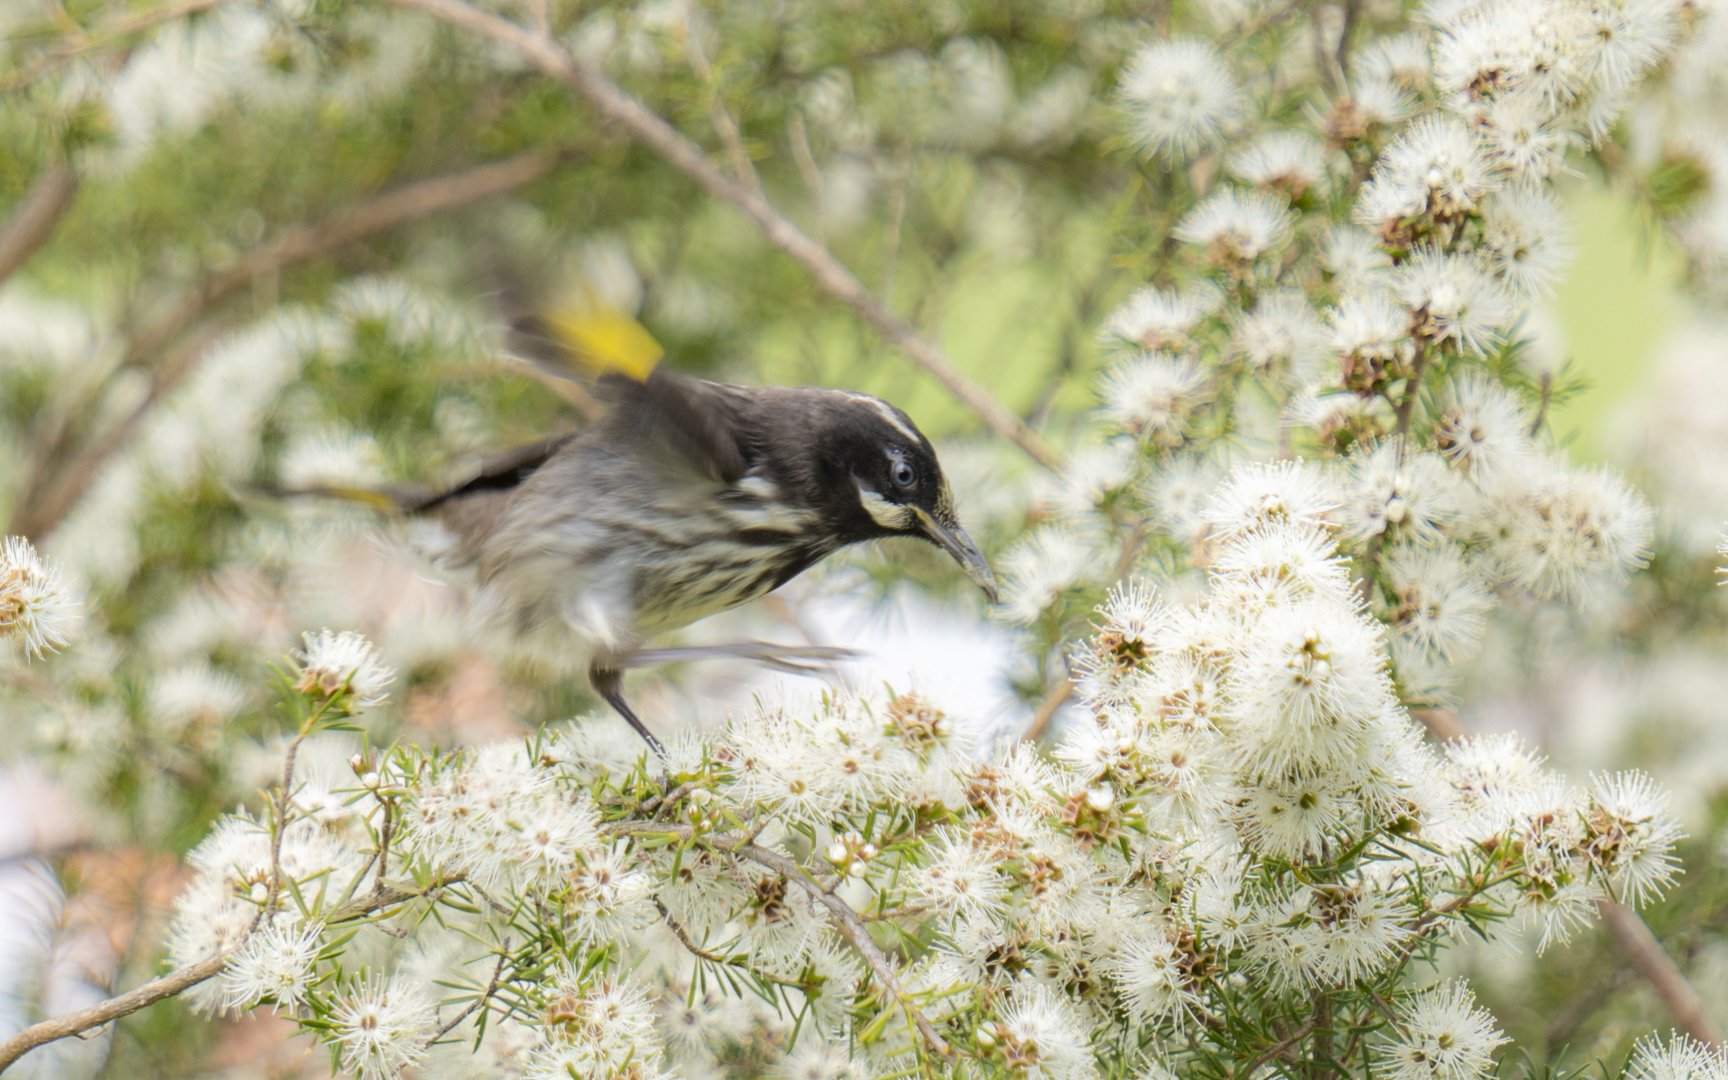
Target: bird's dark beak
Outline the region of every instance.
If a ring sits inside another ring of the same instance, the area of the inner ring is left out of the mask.
[[[999,596],[997,582],[984,557],[967,533],[957,525],[945,525],[920,507],[914,507],[921,532],[950,555],[983,590],[992,603],[998,602]]]

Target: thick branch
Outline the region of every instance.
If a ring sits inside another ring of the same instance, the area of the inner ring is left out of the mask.
[[[0,1045],[0,1073],[35,1047],[93,1029],[177,995],[221,973],[226,965],[229,955],[223,954],[179,969],[95,1006],[53,1018],[26,1028]],[[461,879],[455,878],[435,884],[424,891],[387,887],[352,901],[332,911],[324,920],[329,924],[352,921],[379,910],[426,895]]]
[[[44,168],[29,191],[13,210],[0,231],[0,282],[4,281],[47,241],[58,223],[72,205],[79,183],[76,173],[64,162],[56,162]]]
[[[143,367],[192,326],[209,307],[261,275],[272,274],[291,264],[322,256],[363,238],[438,213],[455,209],[515,188],[546,174],[556,162],[557,154],[536,150],[460,173],[411,183],[384,193],[335,214],[322,223],[289,229],[275,240],[250,252],[231,269],[209,275],[166,311],[140,329],[129,343],[121,367]],[[138,405],[67,461],[61,451],[39,457],[41,468],[29,481],[8,530],[37,540],[53,530],[73,508],[110,458],[117,453],[152,409],[190,374],[214,331],[203,340],[196,335],[154,368],[148,393]]]
[[[855,310],[885,338],[924,368],[978,415],[989,429],[1015,442],[1039,462],[1053,469],[1061,464],[1060,454],[985,388],[955,368],[937,346],[923,338],[913,326],[882,305],[844,265],[748,186],[729,178],[709,160],[703,149],[597,70],[578,62],[559,41],[457,0],[389,0],[399,6],[417,9],[513,49],[545,74],[571,85],[606,118],[616,123],[691,178],[713,196],[736,206],[759,225],[771,243],[802,263],[826,291]]]
[[[1596,903],[1603,923],[1634,969],[1647,980],[1668,1009],[1676,1025],[1692,1038],[1715,1047],[1724,1046],[1724,1034],[1707,1013],[1698,993],[1641,918],[1629,908],[1611,899],[1602,899]]]

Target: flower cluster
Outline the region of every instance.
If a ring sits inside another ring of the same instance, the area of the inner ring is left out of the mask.
[[[1589,919],[1602,896],[1639,904],[1661,895],[1676,871],[1666,796],[1640,773],[1596,777],[1587,791],[1566,784],[1512,738],[1476,739],[1432,751],[1397,701],[1381,627],[1368,616],[1336,549],[1325,480],[1314,466],[1243,467],[1221,484],[1201,512],[1219,530],[1204,596],[1168,605],[1139,580],[1113,589],[1082,652],[1084,714],[1048,760],[1023,743],[991,756],[972,743],[973,725],[919,696],[833,694],[758,705],[718,730],[680,738],[668,753],[669,792],[645,759],[622,765],[603,725],[440,754],[412,748],[356,757],[346,786],[312,776],[265,819],[226,817],[190,859],[198,874],[175,917],[174,959],[187,964],[230,949],[230,965],[195,1000],[210,1009],[275,1005],[332,1043],[345,1066],[370,1080],[436,1067],[452,1030],[525,1077],[646,1080],[724,1060],[880,1076],[944,1059],[1022,1075],[1077,1080],[1221,1057],[1241,1063],[1297,1044],[1278,1018],[1325,999],[1337,1030],[1358,1030],[1399,1078],[1465,1080],[1489,1074],[1500,1035],[1461,983],[1411,990],[1412,964],[1466,922],[1484,934],[1523,918],[1556,941]]]

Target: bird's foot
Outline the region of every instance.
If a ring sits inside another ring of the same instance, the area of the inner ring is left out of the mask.
[[[620,666],[634,668],[723,657],[748,660],[781,671],[794,674],[814,674],[839,662],[862,656],[859,651],[845,648],[820,646],[792,646],[751,641],[730,644],[637,650],[618,661]]]

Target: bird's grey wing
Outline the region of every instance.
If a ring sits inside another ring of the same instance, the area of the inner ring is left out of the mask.
[[[413,513],[437,510],[478,495],[504,493],[518,486],[551,458],[558,450],[575,437],[575,433],[564,433],[510,449],[483,464],[480,470],[466,481],[437,493],[425,495],[417,500],[399,499],[400,509]]]
[[[615,374],[606,376],[596,384],[601,396],[615,404],[615,412],[605,423],[615,436],[649,458],[670,459],[704,477],[732,485],[744,477],[753,462],[756,441],[739,388],[680,375],[657,366],[645,381]]]

